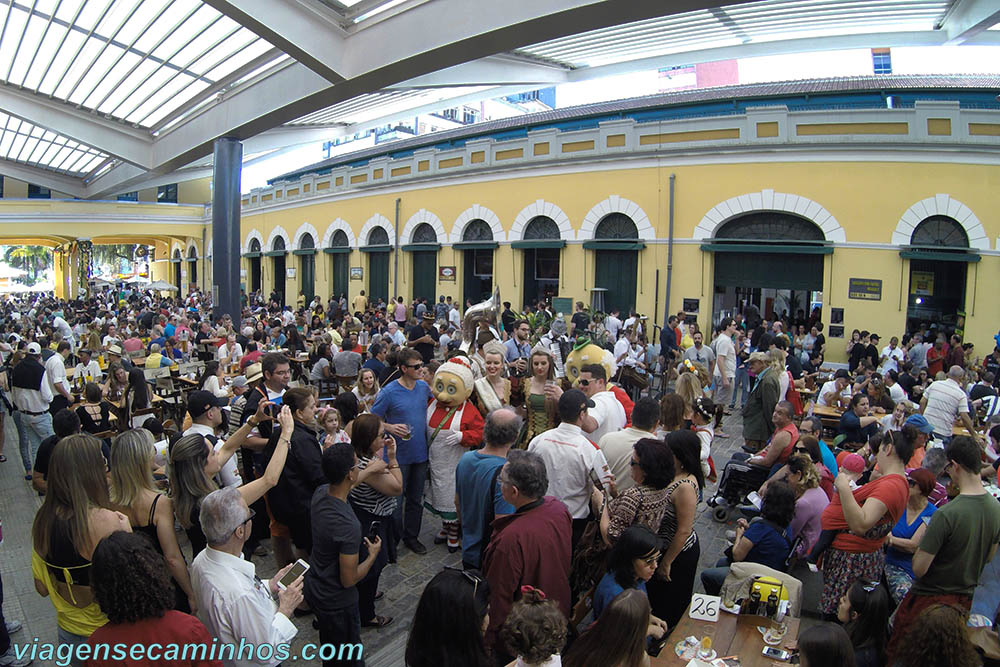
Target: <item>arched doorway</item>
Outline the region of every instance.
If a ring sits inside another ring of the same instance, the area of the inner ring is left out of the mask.
[[[173,271],[174,283],[178,290],[179,295],[183,296],[182,287],[183,272],[182,267],[183,260],[180,249],[175,249],[170,263],[173,265]]]
[[[323,251],[332,256],[331,278],[331,294],[337,296],[348,293],[350,254],[349,240],[346,233],[342,230],[336,230],[331,240],[331,246]]]
[[[594,242],[586,244],[583,247],[595,249],[595,286],[606,289],[604,300],[605,311],[609,312],[614,308],[619,308],[623,314],[635,309],[638,265],[638,251],[645,246],[639,239],[637,226],[630,217],[622,213],[615,212],[604,216],[595,227]]]
[[[439,247],[436,231],[429,223],[422,223],[417,226],[412,235],[411,245],[406,248],[411,252],[412,264],[413,299],[427,298],[429,304],[434,305],[437,279],[437,254]]]
[[[388,291],[389,257],[392,248],[387,231],[381,227],[374,227],[369,234],[366,246],[361,249],[367,253],[369,258],[368,267],[368,295],[370,303],[375,304],[380,297],[384,302],[388,302],[389,295]]]
[[[191,246],[188,251],[188,258],[187,262],[188,266],[188,274],[189,290],[191,285],[197,286],[198,282],[197,259],[197,250],[195,246]]]
[[[463,285],[463,296],[465,301],[475,304],[490,298],[493,288],[493,265],[494,251],[498,246],[493,237],[493,231],[489,224],[481,219],[474,219],[467,224],[463,231],[462,240],[456,247],[463,251],[464,276]]]
[[[523,292],[522,297],[524,305],[557,296],[559,291],[559,277],[561,249],[566,244],[561,238],[560,231],[556,222],[547,216],[536,216],[527,223],[523,233],[523,240],[512,244],[513,248],[523,250]]]
[[[307,233],[301,237],[299,244],[299,248],[293,252],[300,257],[300,290],[304,296],[305,304],[310,304],[315,294],[315,242],[311,234]]]
[[[277,298],[279,305],[284,306],[286,302],[285,286],[286,276],[286,259],[287,251],[283,237],[277,236],[273,240],[272,249],[267,254],[272,258],[273,280],[273,286],[272,291]]]
[[[824,255],[832,253],[834,249],[826,244],[824,232],[810,220],[789,213],[767,211],[744,214],[727,221],[716,230],[712,243],[702,246],[702,250],[714,251],[714,284],[713,321],[741,312],[746,305],[754,304],[764,318],[780,317],[784,310],[793,321],[804,321],[815,307],[821,307],[824,270]]]
[[[968,234],[959,222],[948,216],[936,215],[924,219],[914,228],[910,241],[911,245],[900,253],[902,257],[910,260],[907,318],[907,331],[917,331],[921,324],[932,325],[951,333],[964,328],[965,298],[967,281],[968,263],[979,261],[980,255],[970,251]]]
[[[248,255],[250,275],[250,290],[254,292],[261,290],[261,245],[258,239],[254,238],[250,240]]]

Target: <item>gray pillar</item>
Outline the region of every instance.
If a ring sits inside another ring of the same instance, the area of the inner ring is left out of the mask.
[[[238,139],[223,137],[215,140],[214,145],[212,229],[213,249],[213,317],[229,314],[238,330],[241,313],[240,280],[241,216],[241,190],[242,144]]]

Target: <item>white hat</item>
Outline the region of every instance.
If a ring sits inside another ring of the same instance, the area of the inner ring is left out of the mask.
[[[36,342],[29,342],[26,348],[27,354],[34,355],[41,355],[41,350],[40,345]]]
[[[449,372],[459,377],[463,382],[467,389],[471,390],[474,386],[474,377],[470,362],[467,358],[457,356],[449,359],[438,368],[437,372]]]

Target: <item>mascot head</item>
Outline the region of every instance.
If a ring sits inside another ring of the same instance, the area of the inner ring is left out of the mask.
[[[436,372],[431,383],[431,394],[439,403],[450,406],[459,406],[468,399],[474,389],[474,377],[469,358],[455,356],[441,365]]]
[[[599,364],[604,367],[609,379],[613,377],[617,370],[613,353],[593,343],[586,337],[579,337],[573,349],[567,356],[565,363],[566,374],[573,386],[577,385],[581,369],[585,366],[591,364]]]

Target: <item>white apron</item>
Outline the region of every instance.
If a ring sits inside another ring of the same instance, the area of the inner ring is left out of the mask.
[[[455,501],[455,471],[460,458],[468,449],[460,444],[446,444],[442,436],[450,431],[461,435],[460,426],[468,401],[465,401],[451,417],[450,422],[441,428],[433,440],[429,442],[428,453],[431,485],[429,509],[443,518],[450,521],[457,520]],[[427,408],[428,438],[433,433],[434,427],[430,426],[430,420],[439,406],[438,402],[434,399]]]

